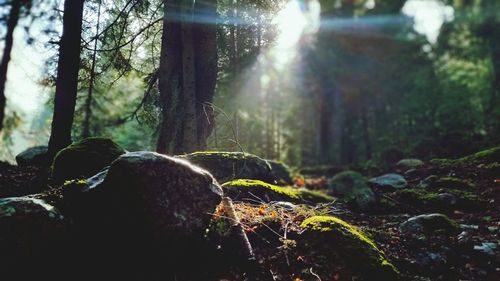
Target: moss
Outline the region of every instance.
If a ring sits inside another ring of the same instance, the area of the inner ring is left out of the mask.
[[[362,210],[368,209],[374,203],[375,199],[375,195],[372,190],[368,185],[366,180],[360,173],[353,171],[344,171],[337,174],[332,178],[328,182],[328,193],[333,196],[337,196],[348,204],[355,208]]]
[[[184,159],[208,171],[216,178],[219,183],[222,183],[236,179],[242,178],[260,180],[271,183],[275,182],[272,172],[271,165],[265,160],[255,155],[241,152],[201,151],[179,156],[176,157]]]
[[[435,192],[431,192],[419,189],[406,189],[395,192],[395,197],[402,202],[413,206],[420,207],[437,204],[439,204],[440,200],[439,193]]]
[[[415,234],[421,234],[430,235],[435,232],[440,231],[440,232],[455,233],[459,231],[459,225],[454,221],[447,217],[446,215],[438,213],[431,214],[425,214],[410,218],[399,227],[404,232]]]
[[[478,152],[461,158],[455,159],[433,159],[429,162],[433,165],[439,167],[459,166],[463,166],[476,165],[482,163],[487,163],[500,162],[500,146],[484,150]]]
[[[88,138],[72,144],[58,152],[55,157],[52,166],[52,178],[57,183],[62,183],[66,180],[83,178],[91,176],[95,174],[108,165],[113,161],[126,152],[125,150],[111,140],[106,138]]]
[[[363,277],[370,281],[368,277],[379,280],[396,280],[398,275],[398,271],[387,259],[385,255],[371,239],[360,230],[346,222],[338,218],[330,216],[315,216],[302,221],[301,228],[303,228],[307,246],[312,246],[315,251],[323,251],[323,254],[328,255],[333,251],[345,259],[347,263],[367,276]]]
[[[480,209],[484,202],[480,198],[478,195],[473,192],[454,189],[442,189],[438,191],[431,191],[420,189],[403,189],[405,190],[400,190],[393,193],[393,197],[400,202],[415,207],[429,211],[450,211],[454,209],[458,209],[468,211],[472,211]],[[456,197],[456,201],[455,204],[451,205],[444,204],[443,198],[440,196],[444,193],[448,193]]]
[[[437,214],[433,216],[427,216],[423,218],[422,224],[425,232],[432,232],[440,230],[448,230],[455,231],[459,229],[459,225],[454,221],[448,218],[446,215],[442,214]]]
[[[297,203],[311,203],[330,202],[334,200],[334,198],[320,192],[303,189],[296,189],[289,187],[283,187],[271,184],[258,180],[238,179],[226,183],[222,185],[223,190],[230,197],[235,200],[246,201],[258,201],[259,199],[265,202],[278,201],[287,201]]]
[[[418,159],[402,159],[395,165],[402,168],[411,169],[413,169],[421,167],[424,165],[423,161],[422,161]]]
[[[474,184],[466,180],[461,179],[453,177],[441,177],[443,178],[439,178],[433,182],[430,186],[432,188],[446,188],[465,189],[470,189],[474,188]]]

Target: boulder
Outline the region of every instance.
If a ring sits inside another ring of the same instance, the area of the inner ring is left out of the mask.
[[[257,202],[265,202],[267,203],[277,201],[283,201],[302,204],[308,204],[325,203],[334,201],[333,197],[327,195],[317,191],[313,191],[305,188],[298,189],[289,187],[283,187],[266,183],[258,180],[252,180],[240,179],[227,182],[222,185],[225,195],[236,201],[242,201],[254,203]]]
[[[147,235],[165,242],[171,237],[182,238],[193,236],[201,236],[208,225],[211,215],[222,198],[222,189],[209,173],[185,161],[152,152],[132,152],[123,155],[113,162],[101,184],[94,184],[94,189],[101,192],[101,196],[106,200],[105,210],[117,221],[133,227],[139,228]]]
[[[63,251],[67,247],[66,240],[70,224],[61,214],[57,209],[42,200],[26,197],[12,197],[0,199],[0,263],[2,266],[2,277],[6,280],[27,280],[31,278],[40,278],[41,274],[46,274],[50,272],[52,278],[56,277],[64,268],[60,270],[55,270],[54,263],[59,267],[63,261]]]
[[[271,173],[273,177],[275,182],[280,185],[292,185],[293,183],[292,174],[290,168],[285,164],[279,161],[271,160],[267,160],[271,167]]]
[[[88,138],[72,144],[58,152],[55,157],[52,166],[52,180],[57,183],[61,183],[66,180],[90,177],[91,176],[97,173],[105,167],[110,165],[113,161],[126,152],[125,150],[111,140],[106,138]]]
[[[332,178],[327,181],[328,189],[328,193],[333,196],[335,196],[344,201],[348,204],[358,209],[363,210],[369,209],[376,200],[375,194],[372,190],[368,185],[364,177],[360,174],[356,172],[352,171],[345,171],[340,173],[339,173]]]
[[[221,152],[210,151],[206,152],[197,152],[177,157],[183,159],[184,159],[210,172],[220,184],[226,182],[236,179],[252,179],[259,180],[270,183],[275,183],[274,177],[271,171],[271,165],[265,160],[254,155],[240,152]]]
[[[419,168],[423,166],[424,164],[424,162],[418,159],[414,159],[410,158],[408,159],[403,159],[397,162],[396,165],[397,168],[405,171],[407,170]]]
[[[301,225],[303,232],[298,243],[306,249],[311,256],[316,258],[321,257],[324,261],[343,263],[353,271],[360,275],[355,280],[398,280],[399,271],[388,260],[385,255],[372,240],[365,235],[362,231],[342,220],[331,216],[314,216],[303,221]]]
[[[19,166],[43,166],[47,165],[47,160],[46,155],[48,148],[47,146],[36,146],[27,149],[20,153],[15,157],[16,161]]]
[[[448,218],[445,214],[434,213],[432,214],[424,214],[413,217],[404,222],[400,226],[400,231],[404,233],[415,235],[429,235],[437,231],[443,231],[449,233],[456,233],[459,229],[459,225],[454,221]]]
[[[405,188],[407,186],[407,182],[404,177],[399,174],[393,173],[388,173],[390,174],[385,174],[381,176],[370,179],[369,182],[375,187],[383,191],[393,191],[399,189]]]
[[[76,223],[82,240],[79,244],[82,254],[79,260],[92,260],[95,264],[85,271],[86,276],[98,276],[111,280],[142,280],[145,275],[148,280],[175,280],[174,275],[179,280],[212,280],[202,275],[208,271],[203,261],[209,259],[210,253],[205,242],[204,237],[211,218],[222,198],[222,190],[213,177],[206,171],[183,160],[152,152],[131,152],[120,156],[107,168],[90,178],[78,180],[68,180],[53,192],[36,195],[54,203]]]

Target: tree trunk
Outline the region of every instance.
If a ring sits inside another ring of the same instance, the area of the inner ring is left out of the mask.
[[[66,0],[64,4],[63,31],[60,43],[59,56],[54,104],[54,110],[51,135],[49,141],[48,155],[50,160],[58,151],[71,143],[71,130],[73,122],[76,101],[78,81],[78,74],[80,62],[80,48],[84,0]]]
[[[182,77],[183,81],[182,92],[182,102],[184,106],[184,112],[183,139],[181,152],[189,152],[196,151],[198,147],[197,122],[197,114],[196,109],[197,105],[196,94],[195,62],[193,40],[193,20],[194,12],[189,3],[184,3],[181,10],[183,19],[181,24],[182,48]],[[186,2],[190,2],[190,0],[185,0]]]
[[[157,147],[157,151],[161,153],[186,153],[206,149],[206,141],[214,126],[214,117],[213,110],[209,105],[213,99],[217,75],[217,56],[216,33],[216,0],[208,0],[195,3],[191,0],[174,0],[165,2],[162,42],[159,77],[160,100],[162,111]],[[210,19],[210,22],[193,24],[193,20],[200,18]]]
[[[6,35],[5,42],[2,59],[0,63],[0,132],[3,127],[3,122],[5,115],[6,98],[5,93],[5,86],[7,78],[8,65],[10,61],[11,56],[11,52],[13,45],[13,33],[18,22],[20,14],[21,4],[19,0],[14,0],[11,7],[7,24],[7,31]]]
[[[98,11],[96,28],[92,58],[91,70],[89,82],[88,92],[85,104],[85,112],[84,121],[83,125],[82,138],[86,138],[90,136],[90,118],[92,114],[91,106],[92,106],[93,91],[95,78],[95,70],[97,54],[98,37],[99,31],[100,22],[101,8],[102,1],[99,1],[98,7]]]
[[[217,14],[216,10],[217,6],[217,0],[206,0],[202,1],[196,1],[195,8],[195,12],[197,16],[205,17],[213,20],[213,22],[200,24],[196,24],[193,30],[194,42],[195,59],[196,95],[197,128],[198,140],[198,149],[206,149],[206,142],[214,127],[214,110],[210,105],[213,100],[216,85],[218,68],[217,39],[216,41],[217,30],[215,21]]]
[[[183,121],[180,98],[182,87],[182,46],[178,43],[182,41],[181,32],[181,23],[176,19],[181,13],[181,8],[182,0],[170,0],[165,2],[162,37],[162,44],[160,57],[159,76],[159,86],[161,110],[161,118],[157,148],[158,153],[174,153],[181,133],[180,131]]]

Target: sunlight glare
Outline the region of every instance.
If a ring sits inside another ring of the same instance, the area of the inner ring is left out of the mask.
[[[290,1],[278,14],[275,19],[279,32],[277,42],[277,46],[284,49],[288,48],[292,48],[299,40],[306,25],[306,19],[297,1]]]

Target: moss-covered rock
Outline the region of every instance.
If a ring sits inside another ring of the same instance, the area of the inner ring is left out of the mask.
[[[455,177],[442,177],[436,179],[432,182],[429,184],[428,188],[444,188],[459,189],[470,190],[474,188],[474,184],[467,180],[460,179]]]
[[[400,169],[405,170],[414,169],[422,167],[424,164],[424,162],[423,161],[419,159],[414,159],[410,158],[408,159],[403,159],[396,163],[396,167]]]
[[[376,244],[361,231],[353,226],[342,220],[335,217],[327,216],[314,216],[303,221],[301,225],[304,231],[299,242],[304,247],[310,250],[311,255],[322,255],[328,257],[325,259],[334,262],[344,262],[347,266],[351,266],[354,272],[359,273],[360,280],[397,280],[399,274],[397,269],[388,260],[383,252],[378,248]]]
[[[478,195],[470,191],[465,191],[453,189],[445,189],[433,191],[422,189],[405,189],[394,192],[391,195],[394,199],[401,203],[412,206],[424,211],[443,212],[447,212],[458,209],[460,210],[471,211],[478,210],[484,202],[480,198]]]
[[[58,152],[54,159],[52,167],[52,177],[54,182],[58,183],[62,183],[66,180],[71,179],[84,178],[89,177],[97,173],[105,167],[110,165],[113,161],[126,152],[125,150],[111,140],[106,138],[88,138],[72,144]]]
[[[185,159],[194,164],[210,172],[216,179],[220,183],[242,178],[259,180],[270,183],[275,183],[274,177],[271,171],[271,165],[266,160],[251,154],[239,152],[227,152],[207,151],[205,152],[195,152],[187,155],[177,156],[178,158]]]
[[[267,160],[271,167],[271,173],[273,177],[275,182],[280,185],[291,185],[293,184],[292,173],[290,169],[287,165],[282,162],[273,160]]]
[[[431,159],[430,164],[438,167],[461,166],[466,166],[482,164],[489,163],[500,163],[500,146],[484,150],[478,152],[461,158],[455,159]]]
[[[349,204],[353,206],[362,210],[368,209],[376,200],[375,194],[372,190],[368,185],[366,179],[360,174],[356,172],[352,171],[346,171],[339,173],[332,178],[328,180],[328,193],[333,196],[337,196],[344,201]]]
[[[267,183],[257,180],[237,179],[223,184],[222,187],[225,195],[236,201],[254,202],[262,201],[267,203],[274,201],[283,201],[308,204],[332,202],[334,198],[318,191],[314,191],[304,188],[297,189],[289,187],[283,187]]]
[[[421,234],[429,235],[437,231],[443,231],[449,233],[455,233],[459,231],[459,225],[454,221],[448,218],[445,214],[434,213],[432,214],[424,214],[417,216],[411,218],[404,222],[400,226],[400,230],[405,233],[420,235]]]

